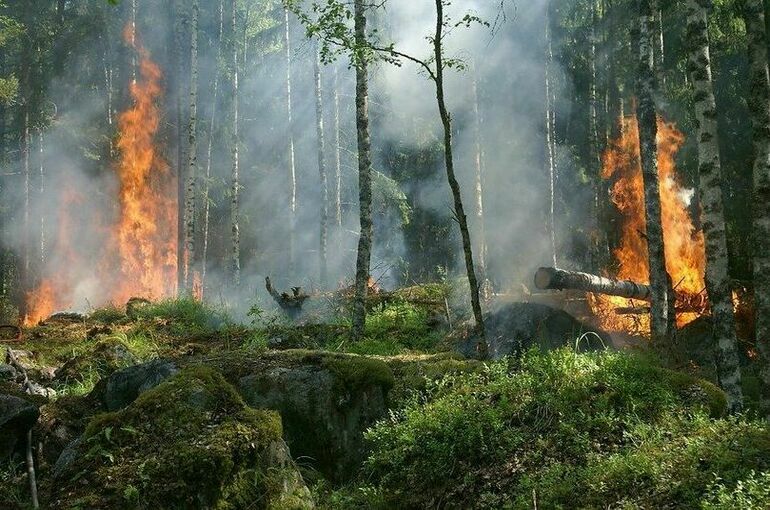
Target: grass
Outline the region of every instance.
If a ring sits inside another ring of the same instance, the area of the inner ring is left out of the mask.
[[[577,354],[567,348],[547,353],[531,351],[520,360],[496,362],[483,371],[473,371],[427,381],[425,390],[406,399],[402,407],[367,433],[372,449],[358,483],[339,489],[317,488],[327,508],[531,508],[534,497],[540,508],[729,508],[729,502],[760,501],[759,505],[734,508],[766,508],[768,500],[763,478],[770,469],[770,430],[765,423],[740,418],[724,418],[724,396],[706,381],[664,369],[642,357],[616,352]]]

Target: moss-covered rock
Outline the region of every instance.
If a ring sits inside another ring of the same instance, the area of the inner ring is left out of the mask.
[[[253,407],[277,410],[282,416],[286,439],[295,458],[300,458],[329,479],[337,481],[344,480],[354,473],[364,458],[364,431],[387,412],[386,395],[395,383],[392,372],[384,361],[361,356],[301,351],[285,351],[278,353],[269,353],[254,361],[247,362],[231,358],[221,358],[213,362],[225,365],[223,370],[227,377],[235,381],[245,401]]]
[[[385,358],[386,362],[393,372],[395,384],[388,398],[389,408],[399,408],[404,401],[416,392],[421,392],[425,390],[429,382],[438,380],[448,376],[471,373],[480,373],[484,370],[485,364],[479,361],[466,359],[458,354],[450,353],[431,355],[408,355]]]
[[[60,467],[58,478],[47,487],[49,500],[57,508],[209,508],[226,509],[249,508],[309,508],[313,506],[308,492],[289,457],[282,440],[281,419],[276,412],[249,408],[234,389],[217,371],[201,366],[190,366],[163,383],[139,396],[136,401],[121,411],[98,415],[92,419],[70,458],[70,464]]]

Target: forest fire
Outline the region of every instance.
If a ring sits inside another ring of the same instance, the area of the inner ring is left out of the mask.
[[[95,272],[99,282],[97,295],[89,296],[96,304],[123,303],[133,296],[160,298],[175,293],[177,240],[175,235],[177,219],[176,180],[156,143],[161,116],[158,104],[163,97],[162,72],[146,50],[138,44],[129,24],[124,33],[125,42],[136,51],[139,57],[136,80],[130,83],[131,105],[119,117],[117,146],[121,155],[114,167],[117,180],[115,203],[118,207],[111,225],[105,229],[100,218],[92,218],[91,230],[104,236],[102,253],[90,270]],[[25,325],[34,325],[54,312],[74,305],[75,289],[83,275],[74,274],[74,268],[90,265],[84,261],[92,260],[94,254],[80,253],[68,242],[73,232],[69,219],[75,205],[66,190],[60,211],[54,252],[60,262],[58,273],[46,267],[46,276],[36,288],[27,295]]]
[[[658,119],[658,159],[666,264],[677,295],[692,296],[695,301],[705,304],[705,246],[702,232],[694,227],[689,208],[693,191],[684,188],[676,174],[675,157],[684,142],[684,136],[672,124]],[[623,118],[621,138],[611,144],[604,155],[602,177],[612,181],[611,197],[622,217],[621,234],[618,247],[614,252],[618,270],[613,276],[643,283],[649,283],[649,271],[645,233],[644,192],[639,155],[639,137],[636,116]],[[633,309],[641,304],[625,298],[595,294],[590,296],[590,302],[602,328],[606,330],[645,333],[649,331],[649,314],[618,314],[617,309]],[[682,326],[694,320],[698,314],[688,310],[677,314],[677,324]],[[677,303],[689,305],[694,303]]]

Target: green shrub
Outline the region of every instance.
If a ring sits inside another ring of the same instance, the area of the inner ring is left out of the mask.
[[[703,510],[723,510],[746,509],[763,509],[770,508],[770,473],[766,472],[757,475],[753,470],[749,476],[733,485],[726,485],[723,480],[718,480],[710,487],[707,497],[702,506]]]
[[[770,462],[770,433],[764,425],[736,419],[715,418],[724,414],[724,394],[705,381],[661,368],[639,356],[620,353],[576,354],[568,349],[545,353],[530,351],[520,360],[495,363],[486,372],[457,375],[429,384],[425,394],[408,399],[405,408],[367,433],[373,447],[363,475],[368,484],[373,484],[391,507],[408,508],[444,507],[465,508],[531,508],[534,496],[541,508],[687,508],[698,507],[705,497],[716,472],[730,485],[748,478],[751,468],[761,472]]]
[[[225,311],[217,309],[190,297],[184,297],[177,299],[169,299],[137,306],[132,311],[133,317],[140,320],[157,320],[167,322],[171,333],[175,335],[183,336],[187,334],[198,334],[216,331],[230,323],[230,319]]]

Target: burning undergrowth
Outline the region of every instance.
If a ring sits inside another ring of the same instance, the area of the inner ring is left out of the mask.
[[[131,105],[118,117],[119,131],[116,144],[120,156],[113,166],[116,184],[108,190],[113,215],[111,219],[95,215],[80,219],[77,214],[87,203],[101,198],[84,195],[71,187],[65,187],[61,192],[55,248],[56,259],[46,264],[43,276],[36,288],[27,295],[25,323],[31,326],[58,310],[81,305],[78,301],[85,294],[98,305],[110,302],[122,303],[137,295],[158,299],[175,294],[176,288],[177,237],[173,234],[177,226],[176,179],[162,155],[158,142],[161,116],[160,104],[164,96],[162,83],[163,74],[146,49],[142,47],[129,25],[124,32],[125,41],[138,54],[136,76],[130,84]],[[94,253],[91,248],[74,242],[77,230],[86,230],[101,238],[100,252]]]

